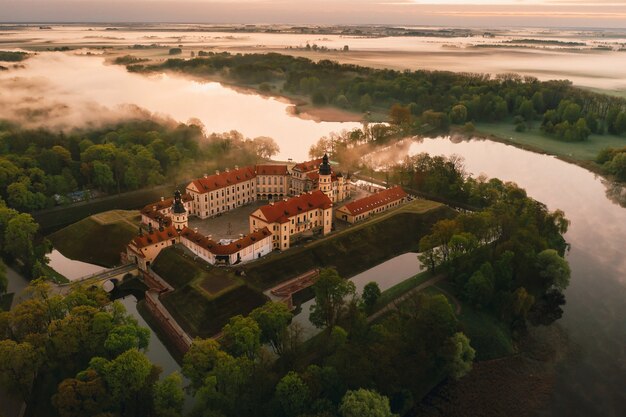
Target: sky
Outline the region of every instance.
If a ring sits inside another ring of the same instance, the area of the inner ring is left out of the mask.
[[[0,22],[100,22],[104,23],[127,22],[218,23],[355,24],[433,25],[437,26],[486,27],[529,26],[626,28],[626,0],[358,0],[0,0]]]

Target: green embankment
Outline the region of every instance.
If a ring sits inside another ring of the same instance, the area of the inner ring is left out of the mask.
[[[267,301],[261,290],[316,267],[336,267],[341,274],[347,277],[376,265],[393,256],[416,249],[420,236],[428,232],[435,221],[456,215],[452,209],[437,203],[421,200],[417,200],[391,212],[380,215],[371,220],[336,233],[305,246],[293,248],[286,252],[273,254],[268,257],[240,267],[246,274],[243,285],[232,268],[218,268],[191,259],[176,248],[169,248],[162,251],[153,264],[154,271],[176,288],[174,292],[162,296],[162,302],[183,328],[193,336],[207,337],[215,335],[231,317],[238,314],[245,314]],[[235,284],[224,287],[225,282]]]
[[[600,151],[607,147],[620,148],[626,146],[626,138],[608,134],[604,135],[593,134],[589,136],[588,140],[580,142],[567,142],[545,134],[539,128],[539,121],[534,127],[524,132],[516,132],[514,124],[504,123],[476,123],[476,136],[488,136],[493,135],[501,139],[506,142],[534,151],[547,153],[568,159],[582,162],[587,167],[591,169],[593,162]]]
[[[192,337],[211,337],[218,333],[231,317],[240,314],[244,315],[267,301],[266,297],[261,293],[247,286],[237,277],[231,269],[213,267],[207,264],[194,261],[186,256],[178,248],[169,248],[161,251],[153,266],[154,271],[175,287],[175,291],[162,296],[161,301],[176,320]],[[214,293],[207,291],[207,282],[217,283],[219,291]]]
[[[353,226],[307,245],[294,248],[282,253],[276,253],[242,267],[249,282],[258,288],[267,289],[285,280],[296,276],[317,267],[335,267],[341,276],[348,277],[352,276],[400,254],[417,250],[420,237],[429,232],[432,225],[440,219],[454,217],[455,212],[447,206],[424,200],[416,200],[398,209],[376,217],[369,221]]]
[[[68,258],[107,267],[112,267],[120,264],[120,253],[124,251],[127,244],[136,235],[139,222],[139,216],[137,212],[112,211],[89,217],[62,229],[48,236],[55,248]]]
[[[476,350],[476,360],[480,361],[494,359],[508,356],[514,353],[515,351],[510,330],[504,323],[498,320],[492,315],[484,311],[480,311],[459,299],[461,306],[461,311],[457,318],[460,323],[460,330],[466,334],[470,339],[471,346]],[[454,301],[448,296],[451,289],[448,283],[444,282],[438,285],[445,288],[446,292],[442,291],[436,286],[425,289],[425,292],[432,294],[442,294],[447,297],[450,303],[454,306]]]

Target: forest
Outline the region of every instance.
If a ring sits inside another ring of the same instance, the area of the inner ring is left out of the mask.
[[[147,332],[98,289],[77,288],[65,296],[52,292],[49,283],[35,279],[29,290],[32,296],[9,312],[0,313],[0,383],[45,415],[72,416],[187,416],[192,417],[239,416],[384,417],[414,415],[421,399],[439,382],[462,378],[471,371],[474,358],[482,354],[490,339],[473,341],[445,294],[416,293],[375,320],[369,318],[381,292],[373,282],[359,295],[354,285],[332,269],[324,269],[312,288],[316,303],[311,309],[311,320],[321,333],[305,341],[303,331],[285,305],[270,302],[252,311],[248,316],[233,316],[223,329],[221,339],[196,339],[182,361],[182,376],[175,374],[159,379],[160,370],[146,358]],[[409,158],[391,170],[396,180],[406,185],[471,205],[476,208],[435,224],[430,233],[419,240],[421,261],[436,274],[444,274],[449,287],[465,306],[488,315],[508,328],[514,341],[525,339],[529,326],[549,325],[561,317],[570,270],[564,255],[568,247],[563,237],[569,224],[561,211],[551,212],[513,183],[468,177],[459,158],[430,157],[424,154]],[[193,408],[183,413],[184,392],[195,398]]]
[[[0,122],[0,197],[12,208],[26,213],[73,201],[70,193],[80,190],[89,190],[84,193],[118,193],[162,184],[168,181],[180,181],[194,178],[203,174],[210,168],[222,168],[238,164],[243,165],[255,163],[261,158],[269,158],[278,152],[278,147],[271,138],[261,137],[251,140],[234,131],[221,134],[205,134],[199,124],[178,124],[171,122],[146,119],[123,121],[116,125],[97,129],[79,129],[66,133],[43,129],[29,130],[8,122]]]
[[[160,64],[133,64],[127,66],[128,70],[137,72],[171,70],[199,76],[217,76],[236,83],[256,86],[262,91],[275,91],[286,95],[305,96],[316,106],[331,105],[357,112],[386,112],[394,105],[406,106],[411,117],[406,122],[414,133],[446,132],[452,125],[463,125],[474,122],[511,122],[520,130],[524,130],[534,123],[539,123],[545,133],[566,141],[585,141],[591,133],[624,135],[626,131],[626,100],[574,87],[568,80],[544,81],[509,73],[492,76],[485,74],[438,71],[400,71],[385,69],[376,69],[324,60],[317,62],[304,58],[273,53],[261,54],[239,54],[202,52],[194,59],[169,59]]]

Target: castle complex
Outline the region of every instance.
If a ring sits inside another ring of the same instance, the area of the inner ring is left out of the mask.
[[[135,263],[143,270],[147,270],[162,249],[180,243],[196,256],[213,265],[231,265],[259,258],[274,250],[288,250],[297,240],[318,234],[325,235],[331,232],[333,225],[333,206],[351,196],[343,174],[333,172],[327,155],[320,159],[296,164],[290,172],[287,165],[259,165],[241,168],[237,167],[193,180],[187,185],[185,195],[176,190],[174,197],[145,206],[141,211],[141,225],[137,236],[129,243],[125,255],[128,261]],[[249,235],[240,235],[239,239],[216,242],[211,236],[205,236],[188,226],[189,215],[205,220],[258,200],[268,200],[268,204],[258,208],[249,215]],[[335,210],[335,217],[350,223],[357,222],[397,206],[407,199],[407,194],[399,187],[395,187],[343,205]]]

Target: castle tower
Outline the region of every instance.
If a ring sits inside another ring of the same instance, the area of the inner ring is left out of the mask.
[[[332,190],[331,168],[329,162],[328,154],[324,154],[323,160],[319,167],[319,190],[326,194],[333,202],[334,200]]]
[[[171,212],[171,216],[174,227],[178,230],[182,230],[184,228],[188,226],[188,214],[182,201],[182,197],[180,191],[176,189],[174,196],[174,202],[172,206]]]
[[[343,176],[341,172],[340,172],[336,174],[337,180],[337,202],[342,201],[347,198],[346,194],[346,190],[345,179]]]

